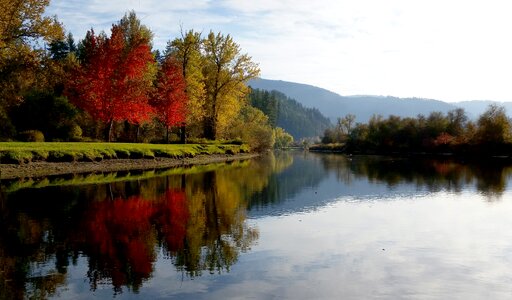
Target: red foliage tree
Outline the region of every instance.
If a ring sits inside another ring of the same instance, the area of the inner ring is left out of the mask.
[[[163,63],[158,75],[156,87],[151,100],[151,104],[156,112],[157,118],[166,126],[166,141],[169,142],[169,129],[171,126],[184,125],[187,114],[187,104],[188,98],[185,91],[186,84],[180,64],[173,57],[168,57]]]
[[[113,25],[110,39],[104,35],[96,36],[93,31],[88,32],[84,46],[84,60],[81,66],[74,73],[68,91],[68,95],[73,103],[80,108],[86,111],[95,119],[101,121],[107,125],[106,129],[107,141],[111,140],[113,121],[126,121],[137,124],[150,118],[152,109],[148,102],[151,87],[146,77],[148,66],[155,61],[147,43],[141,43],[127,47],[122,28],[117,25]]]

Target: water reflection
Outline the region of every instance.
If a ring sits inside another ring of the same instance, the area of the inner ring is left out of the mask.
[[[508,181],[512,173],[511,162],[503,159],[492,159],[469,162],[455,159],[411,158],[368,156],[358,156],[350,157],[339,155],[331,155],[327,154],[320,156],[324,169],[336,173],[338,180],[349,186],[353,180],[367,180],[371,182],[384,182],[390,190],[397,188],[402,184],[414,185],[417,189],[425,188],[428,192],[437,192],[443,190],[454,192],[460,192],[465,188],[472,185],[481,193],[491,199],[499,198],[506,189]]]
[[[414,159],[371,156],[351,157],[323,154],[279,152],[256,160],[192,169],[130,173],[78,175],[63,179],[55,178],[2,182],[0,192],[0,295],[10,298],[49,298],[70,285],[70,278],[80,277],[87,290],[94,291],[108,287],[116,294],[127,291],[137,293],[144,289],[146,283],[154,279],[158,262],[170,265],[185,278],[196,278],[204,274],[225,274],[239,260],[241,253],[249,250],[259,239],[259,229],[248,225],[247,218],[306,211],[342,197],[354,197],[365,199],[377,195],[379,200],[397,195],[416,195],[420,190],[432,193],[446,191],[458,193],[473,189],[492,199],[498,199],[506,191],[512,171],[511,164],[497,160],[480,163],[472,163],[446,159]],[[75,275],[79,270],[85,270],[83,274]]]
[[[2,192],[0,235],[0,294],[20,298],[45,298],[56,293],[58,287],[66,285],[67,272],[71,265],[75,267],[81,256],[87,258],[87,269],[86,276],[91,292],[105,285],[111,285],[115,294],[122,292],[124,287],[136,294],[153,275],[159,254],[185,276],[191,277],[200,276],[203,272],[218,273],[226,272],[237,260],[241,252],[247,251],[258,238],[258,230],[247,225],[245,219],[248,197],[266,186],[272,168],[267,158],[257,161],[240,163],[209,172],[158,177],[142,180],[113,182],[108,184],[50,187],[38,189],[21,189],[10,193]]]

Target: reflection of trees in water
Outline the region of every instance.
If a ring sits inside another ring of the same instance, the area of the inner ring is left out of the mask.
[[[88,265],[87,275],[92,291],[102,284],[111,284],[117,294],[124,286],[136,293],[152,275],[159,250],[180,270],[189,276],[200,276],[203,271],[214,272],[226,271],[236,262],[241,251],[247,251],[258,237],[258,231],[245,223],[245,215],[248,196],[255,191],[263,189],[269,182],[261,166],[251,164],[247,167],[233,168],[204,173],[153,178],[149,180],[122,182],[91,186],[18,190],[10,195],[2,194],[0,210],[0,294],[13,298],[45,298],[55,293],[58,287],[66,285],[66,275],[69,265],[76,264],[81,256],[87,257]],[[254,178],[254,169],[259,176]]]
[[[270,204],[277,204],[288,199],[292,198],[298,193],[306,188],[316,187],[324,178],[327,174],[324,170],[318,167],[318,156],[307,152],[303,154],[295,154],[288,152],[277,152],[275,155],[275,163],[267,165],[271,168],[268,172],[268,185],[263,189],[253,194],[248,207],[251,210],[266,207]]]
[[[363,156],[349,157],[342,155],[322,155],[322,164],[326,170],[335,172],[341,183],[349,184],[355,178],[368,180],[372,182],[385,182],[391,190],[400,184],[405,183],[415,184],[418,188],[424,188],[433,192],[444,190],[455,192],[461,192],[464,186],[474,184],[477,190],[484,195],[491,197],[499,197],[505,191],[507,182],[512,172],[511,164],[498,160],[493,160],[465,163],[450,159],[405,158],[395,157]]]

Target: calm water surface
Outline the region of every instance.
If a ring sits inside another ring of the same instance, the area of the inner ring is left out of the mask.
[[[291,152],[272,155],[249,161],[153,172],[130,172],[107,174],[94,174],[0,182],[0,299],[37,298],[88,299],[95,298],[214,299],[510,299],[512,295],[512,166],[502,161],[473,163],[461,161],[380,157],[348,157],[337,155]]]

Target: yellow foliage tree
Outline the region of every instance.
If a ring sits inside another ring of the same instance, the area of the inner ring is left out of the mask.
[[[234,42],[230,35],[225,36],[220,33],[215,34],[212,30],[203,41],[203,48],[205,61],[203,71],[206,93],[205,118],[205,125],[204,134],[206,138],[213,139],[219,138],[224,136],[230,123],[238,114],[244,102],[249,91],[246,85],[247,81],[258,76],[260,72],[258,65],[252,61],[250,56],[240,53],[240,46]]]
[[[41,39],[46,42],[50,42],[54,40],[63,38],[63,30],[61,24],[53,17],[43,16],[45,9],[49,4],[49,0],[0,0],[0,125],[0,134],[6,131],[5,125],[9,122],[5,112],[12,106],[22,101],[22,97],[25,92],[41,84],[41,78],[46,78],[41,73],[45,65],[45,52],[43,47],[37,42]]]

